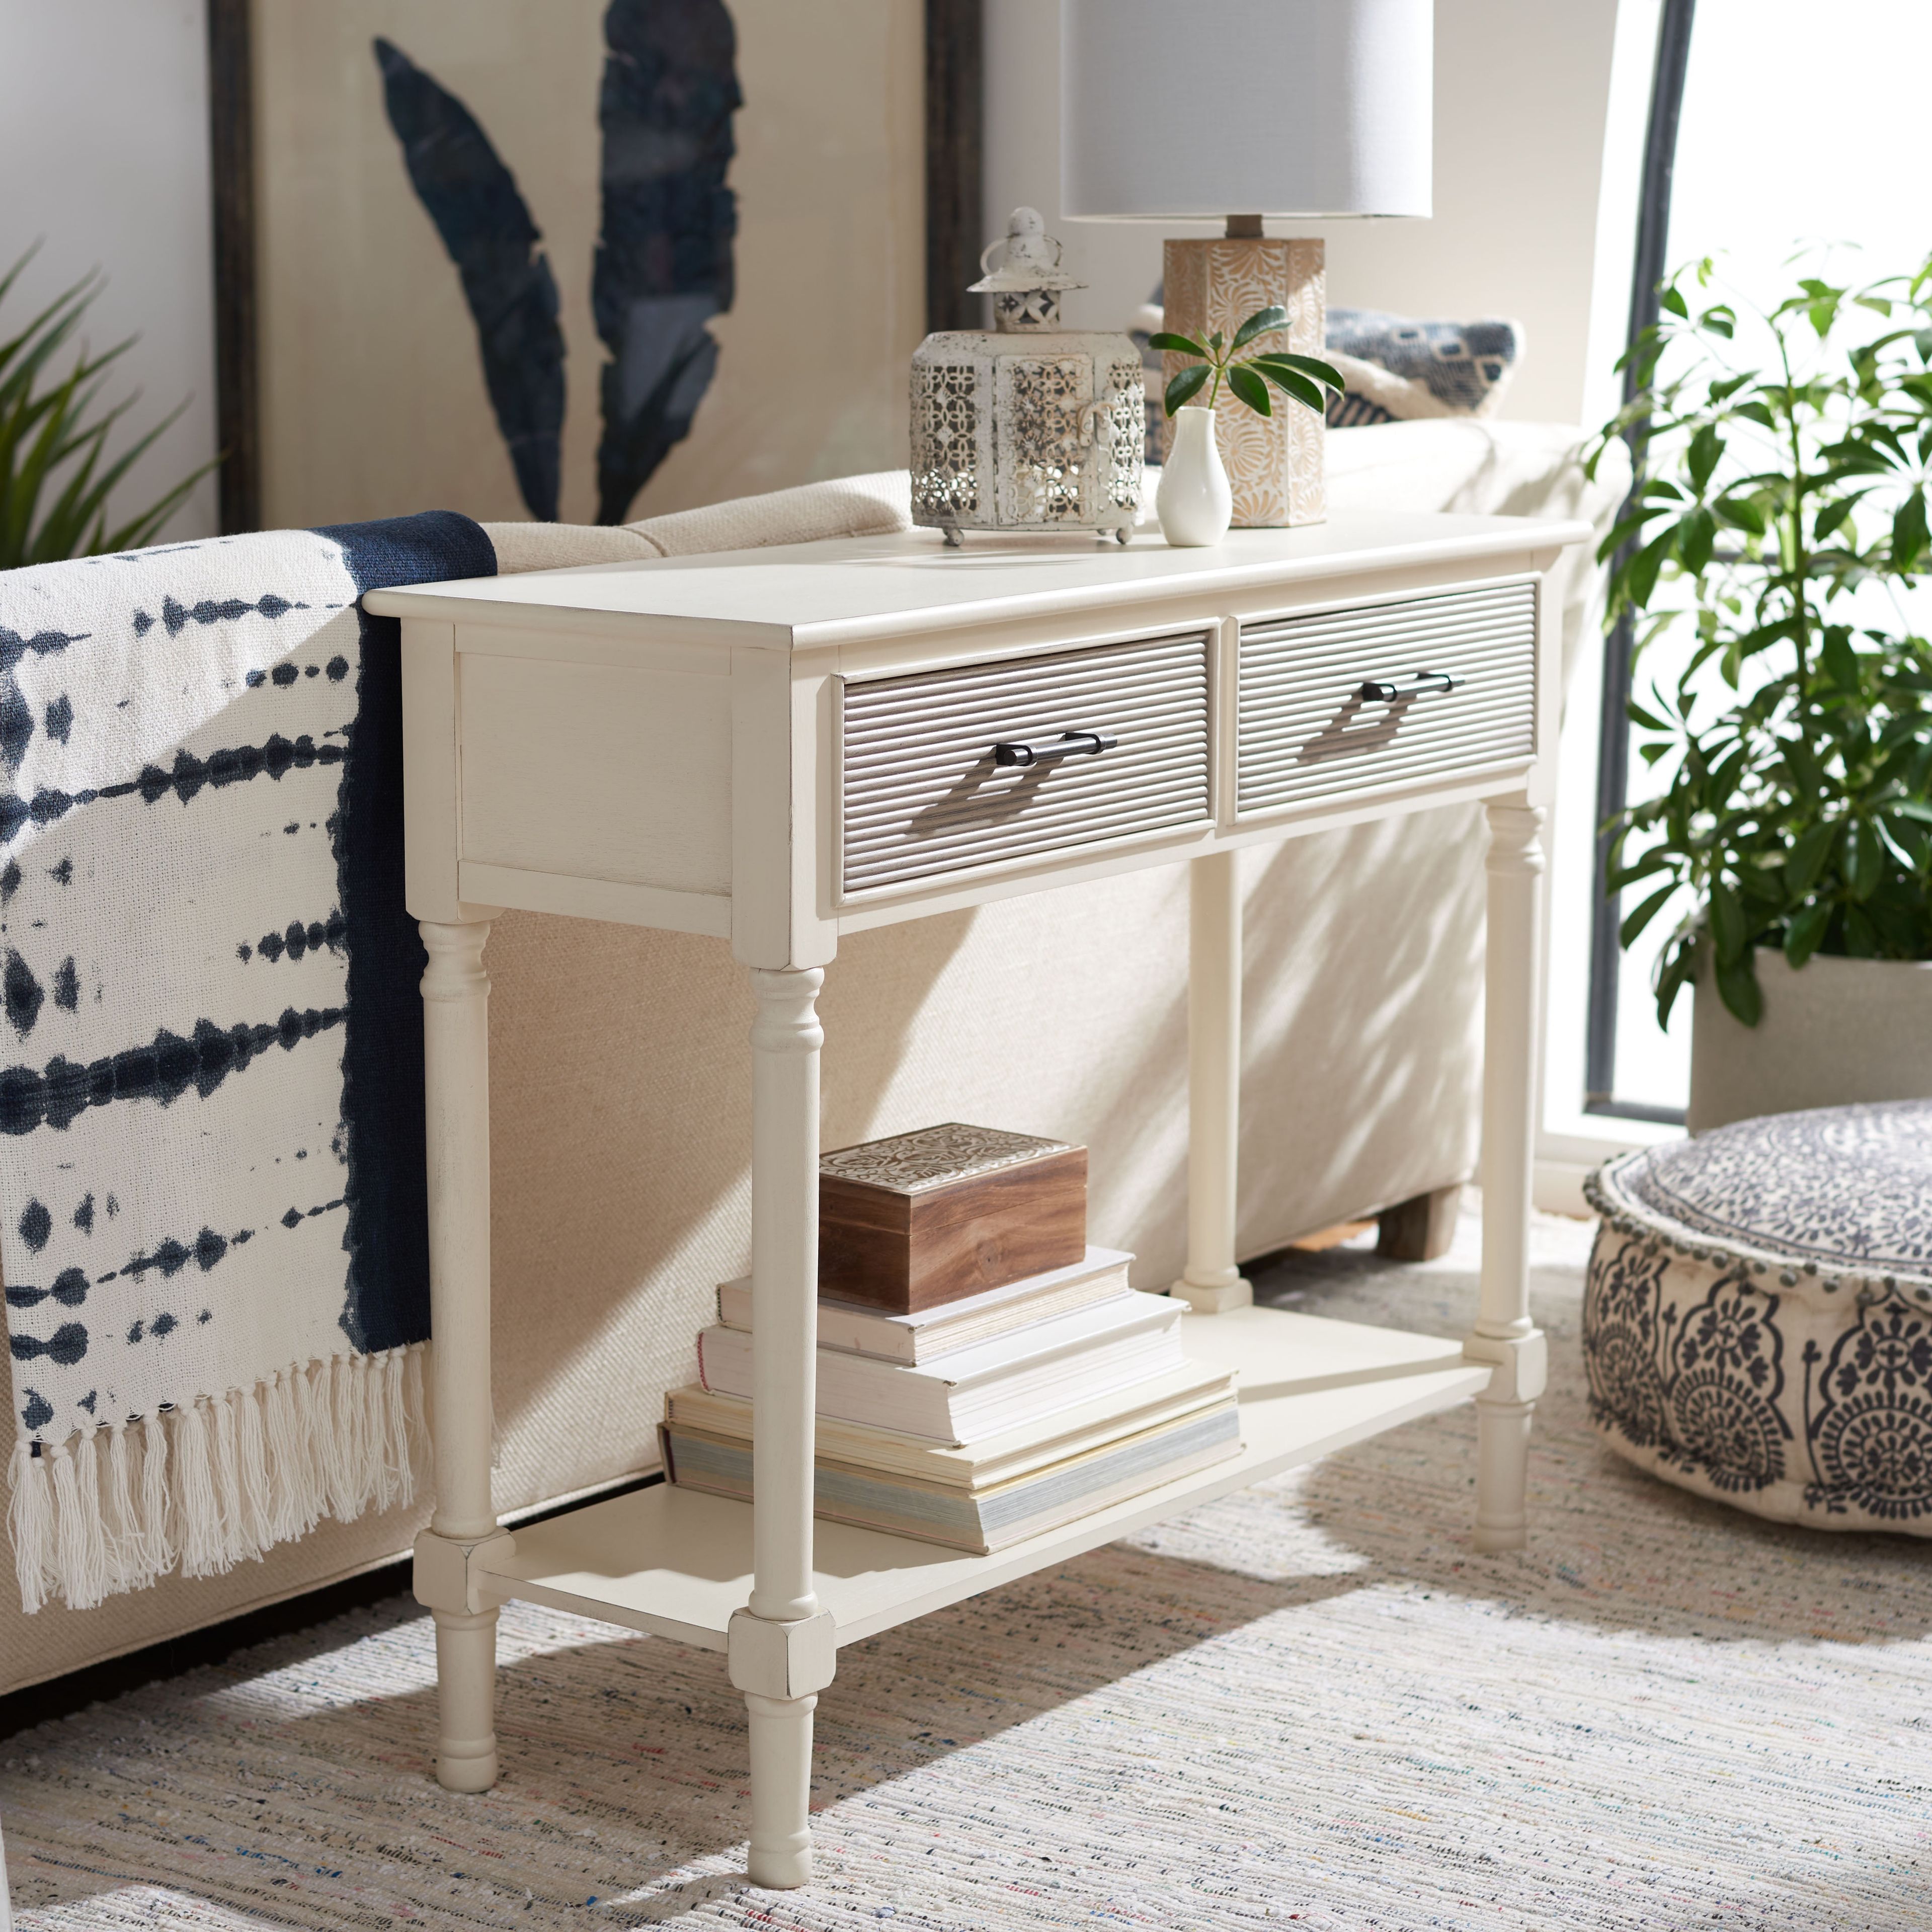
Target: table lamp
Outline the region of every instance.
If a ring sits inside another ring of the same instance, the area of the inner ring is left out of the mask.
[[[1427,217],[1431,212],[1432,0],[1061,0],[1061,211],[1069,220],[1224,220],[1223,238],[1164,243],[1165,328],[1196,338],[1233,331],[1255,310],[1277,303],[1288,310],[1288,328],[1254,346],[1319,356],[1324,344],[1325,298],[1322,242],[1265,236],[1264,220],[1310,220],[1354,217]],[[1216,411],[1216,434],[1232,488],[1236,526],[1318,523],[1325,517],[1322,418],[1309,409],[1280,403],[1271,418],[1234,406]],[[1189,360],[1169,357],[1168,378]]]

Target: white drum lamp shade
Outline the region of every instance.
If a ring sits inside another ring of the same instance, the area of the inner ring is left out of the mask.
[[[1431,212],[1432,0],[1061,0],[1062,214],[1072,220],[1220,220],[1232,214],[1294,218],[1427,217]]]
[[[1198,342],[1234,332],[1247,317],[1271,305],[1285,311],[1284,326],[1256,339],[1252,348],[1316,356],[1324,349],[1326,305],[1324,245],[1320,238],[1267,237],[1264,217],[1306,224],[1335,218],[1427,217],[1431,212],[1433,0],[1061,0],[1061,212],[1073,220],[1224,221],[1225,233],[1214,240],[1166,238],[1162,252],[1166,328]],[[1321,413],[1285,402],[1266,418],[1233,403],[1215,410],[1214,440],[1229,477],[1236,526],[1310,524],[1325,518],[1324,427]],[[1194,358],[1168,351],[1163,356],[1162,383]]]

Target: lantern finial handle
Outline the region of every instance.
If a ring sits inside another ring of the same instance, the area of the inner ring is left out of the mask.
[[[1005,236],[988,244],[980,257],[982,278],[969,292],[1022,291],[1037,289],[1058,290],[1085,286],[1076,281],[1061,268],[1062,244],[1045,232],[1042,218],[1035,208],[1023,206],[1012,211]],[[997,269],[992,265],[997,250],[1004,254]]]
[[[1062,245],[1056,238],[1045,235],[1043,220],[1037,210],[1023,206],[1012,211],[1006,235],[992,242],[980,253],[980,264],[983,275],[994,273],[992,259],[996,250],[1005,250],[1005,264],[1016,270],[1033,268],[1058,269],[1062,257]]]

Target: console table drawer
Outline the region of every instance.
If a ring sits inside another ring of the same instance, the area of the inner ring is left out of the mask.
[[[1528,580],[1244,625],[1240,638],[1237,713],[1237,812],[1244,814],[1420,778],[1529,760],[1535,753],[1536,585]],[[1402,692],[1430,674],[1454,680],[1454,689]],[[1392,697],[1366,697],[1365,682],[1398,687]]]
[[[1209,637],[1198,632],[844,686],[842,724],[842,890],[847,896],[1104,841],[1202,824],[1209,820]],[[998,746],[1046,754],[1032,764],[1001,763]],[[1102,742],[1058,757],[1064,740],[1076,733]]]

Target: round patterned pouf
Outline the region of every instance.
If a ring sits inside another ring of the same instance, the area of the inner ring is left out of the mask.
[[[1585,1190],[1600,1218],[1586,1294],[1582,1332],[1594,1424],[1618,1453],[1671,1482],[1768,1517],[1832,1528],[1887,1529],[1932,1537],[1932,1100],[1840,1107],[1746,1120],[1692,1139],[1616,1158],[1592,1175]]]

